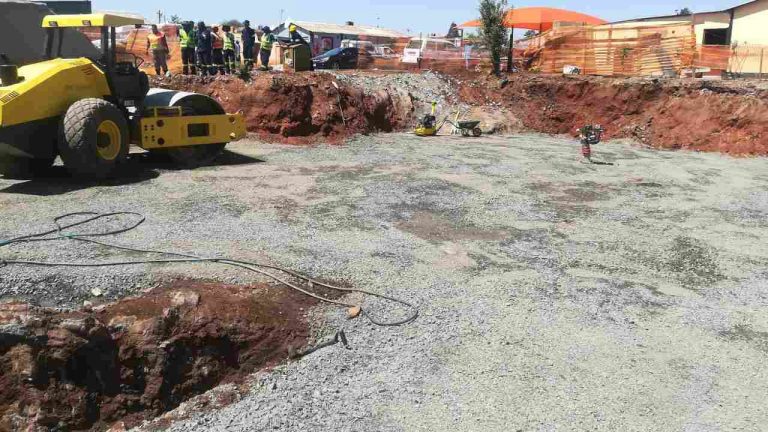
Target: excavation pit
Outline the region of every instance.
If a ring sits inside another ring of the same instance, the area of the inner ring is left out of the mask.
[[[315,300],[291,290],[266,284],[243,286],[194,281],[174,281],[139,297],[125,299],[110,305],[65,312],[34,307],[23,303],[0,304],[0,430],[102,430],[119,421],[128,428],[177,407],[183,401],[225,383],[237,383],[253,371],[273,365],[287,358],[290,350],[305,346],[309,336],[308,311],[316,304]]]

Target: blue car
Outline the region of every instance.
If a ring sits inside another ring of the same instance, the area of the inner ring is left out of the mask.
[[[352,47],[348,48],[336,48],[326,52],[312,59],[313,64],[315,69],[355,69],[359,67],[362,59],[361,58],[360,50],[357,48]]]

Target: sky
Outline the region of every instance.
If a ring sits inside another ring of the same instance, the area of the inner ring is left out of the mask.
[[[240,20],[249,19],[253,25],[276,25],[282,19],[336,23],[352,21],[358,24],[376,25],[417,35],[421,33],[445,34],[452,22],[462,23],[477,17],[477,0],[348,0],[344,1],[292,0],[267,1],[259,0],[192,1],[187,0],[93,0],[93,11],[116,11],[140,13],[148,20],[156,22],[158,8],[168,16],[179,15],[183,20],[204,21],[212,23],[235,18]],[[676,9],[687,7],[695,12],[701,12],[726,9],[749,0],[632,0],[541,0],[537,1],[510,2],[514,7],[544,6],[568,9],[596,16],[611,21],[658,15],[674,14]]]

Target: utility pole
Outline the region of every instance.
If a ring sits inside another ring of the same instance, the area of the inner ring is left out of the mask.
[[[280,9],[280,19],[278,24],[282,24],[283,22],[283,17],[285,10],[286,9]]]
[[[162,18],[163,14],[162,10],[158,10],[157,12],[158,18],[158,24],[161,24],[162,22]]]

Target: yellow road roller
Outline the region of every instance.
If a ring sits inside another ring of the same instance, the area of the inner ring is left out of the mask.
[[[144,25],[144,21],[135,17],[112,14],[91,14],[87,15],[52,15],[44,17],[42,24],[46,32],[43,61],[28,65],[0,64],[0,176],[31,176],[50,167],[58,155],[73,176],[99,178],[111,175],[119,163],[126,159],[131,143],[150,152],[163,153],[181,166],[192,167],[207,163],[220,154],[227,143],[245,137],[246,131],[242,114],[227,114],[217,101],[204,95],[149,88],[148,76],[139,69],[143,60],[130,54],[122,54],[119,62],[116,47],[116,27]],[[60,58],[65,28],[79,28],[100,29],[99,58]],[[6,59],[0,63],[11,63]]]

